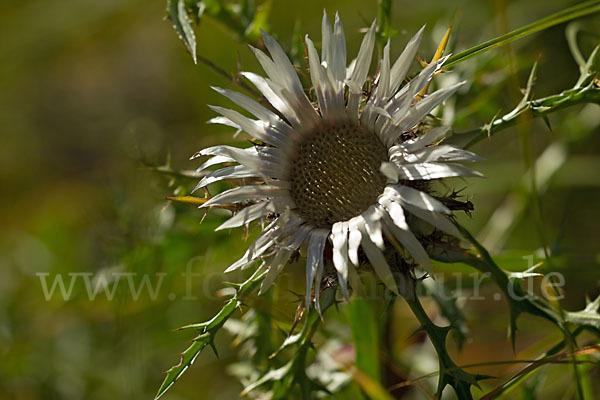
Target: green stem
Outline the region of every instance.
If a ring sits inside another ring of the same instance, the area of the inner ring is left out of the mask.
[[[378,9],[377,28],[377,32],[380,37],[382,46],[386,44],[385,43],[391,36],[391,16],[392,0],[378,0]]]
[[[600,12],[600,0],[592,0],[568,8],[532,23],[490,40],[459,53],[451,57],[445,65],[448,68],[489,50],[498,47],[534,33],[551,27],[580,17],[598,12]]]

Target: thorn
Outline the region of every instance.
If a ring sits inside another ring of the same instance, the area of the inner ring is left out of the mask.
[[[496,376],[481,374],[475,374],[475,378],[477,381],[489,379],[497,379],[497,377]]]
[[[208,214],[208,210],[206,210],[199,223],[200,224],[202,224]]]
[[[298,306],[296,310],[296,311],[293,324],[288,335],[288,337],[292,335],[297,325],[302,318],[306,309],[305,308],[304,302],[301,301]]]
[[[279,326],[280,325],[274,324],[278,327],[277,328],[281,334],[285,337],[287,337],[288,334],[287,333],[284,329]]]
[[[179,355],[180,356],[180,360],[179,363],[171,368],[169,369],[175,369],[180,368],[183,364],[184,360],[184,356],[181,352]],[[170,371],[164,371],[168,373]]]
[[[304,297],[304,295],[302,294],[300,294],[292,290],[288,289],[288,292],[295,296],[297,299],[291,302],[301,301]]]
[[[210,339],[209,344],[215,355],[217,359],[220,359],[219,356],[218,352],[214,343],[213,339],[211,337],[211,341]]]
[[[542,118],[548,128],[550,132],[553,132],[550,122],[550,121],[547,115],[544,115]]]
[[[491,139],[491,134],[494,124],[494,123],[497,119],[501,111],[502,110],[498,110],[497,112],[488,124],[483,125],[482,130],[486,132],[487,132],[488,139]]]
[[[424,68],[429,64],[427,62],[423,60],[418,56],[416,57],[418,62],[419,62],[423,69]]]
[[[426,332],[422,324],[421,326],[411,333],[408,337],[409,338],[416,336],[419,333],[424,332]]]

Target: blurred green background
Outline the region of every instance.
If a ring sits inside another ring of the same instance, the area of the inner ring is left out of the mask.
[[[167,204],[165,196],[188,193],[195,181],[150,170],[171,160],[173,170],[192,170],[200,164],[187,160],[195,151],[213,144],[234,141],[231,130],[204,124],[214,116],[205,104],[231,105],[208,86],[233,86],[205,66],[194,64],[165,17],[164,1],[70,0],[54,1],[4,1],[0,6],[0,181],[2,185],[0,247],[0,399],[152,399],[168,367],[174,364],[191,336],[171,330],[186,324],[210,318],[222,303],[219,281],[243,278],[219,274],[248,246],[242,230],[213,233],[226,216],[223,212],[210,213],[200,225],[204,213],[192,206]],[[492,249],[500,265],[508,269],[525,270],[527,254],[539,258],[543,240],[550,245],[554,257],[540,269],[544,272],[559,270],[566,278],[564,307],[571,310],[583,308],[586,296],[598,296],[600,281],[600,105],[578,106],[550,115],[551,131],[542,120],[526,122],[521,129],[531,137],[531,152],[522,150],[518,128],[503,131],[472,149],[487,159],[476,166],[487,179],[455,182],[475,205],[475,211],[462,221]],[[472,84],[454,100],[455,131],[464,131],[489,122],[499,109],[506,113],[518,103],[532,63],[540,58],[535,97],[557,93],[574,85],[579,73],[565,40],[565,25],[559,25],[460,65],[454,71]],[[531,1],[437,1],[393,1],[392,27],[398,31],[392,42],[392,56],[397,56],[410,36],[427,22],[427,31],[418,55],[429,59],[454,14],[453,46],[459,51],[577,3],[563,0]],[[351,58],[357,53],[363,29],[376,15],[376,1],[273,1],[267,28],[288,48],[304,32],[319,41],[322,10],[341,13]],[[507,304],[489,299],[464,304],[471,334],[463,351],[454,353],[458,364],[515,358],[506,336]],[[230,336],[219,336],[220,360],[207,350],[164,399],[236,399],[242,387],[225,369],[235,356]],[[145,291],[134,301],[126,284],[120,284],[112,302],[101,293],[91,302],[80,280],[67,302],[57,293],[46,301],[39,274],[47,272],[49,284],[60,273],[136,273],[136,286],[147,273],[154,285],[163,278],[156,297]],[[392,350],[383,364],[394,364],[407,378],[437,369],[431,350],[407,338],[417,326],[406,307],[398,301],[388,336]],[[198,53],[227,71],[235,71],[239,59],[244,70],[261,72],[249,49],[216,21],[206,17],[197,29]],[[535,218],[532,200],[520,183],[525,170],[524,153],[536,158],[550,146],[555,150],[539,168],[541,221]],[[531,317],[521,318],[517,353],[539,342],[550,344],[560,338],[557,331]],[[553,365],[543,383],[549,398],[569,398],[570,369]],[[599,16],[582,19],[581,49],[586,57],[599,41]],[[281,321],[291,322],[296,305],[286,300],[271,310]],[[500,366],[482,371],[507,378],[516,366]],[[191,288],[181,274],[187,268],[196,273]],[[507,214],[489,220],[508,200]],[[483,290],[495,293],[489,281]],[[443,267],[447,274],[454,272],[452,265]]]

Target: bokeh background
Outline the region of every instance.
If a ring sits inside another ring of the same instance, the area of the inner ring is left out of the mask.
[[[219,273],[240,256],[248,243],[242,230],[213,233],[227,213],[212,212],[200,223],[204,213],[193,206],[167,203],[165,196],[188,193],[195,181],[172,171],[191,171],[200,164],[187,160],[196,150],[218,143],[235,141],[230,130],[205,124],[213,115],[206,104],[230,105],[210,89],[210,85],[232,87],[228,81],[202,65],[195,65],[166,19],[164,1],[27,0],[1,2],[0,11],[0,181],[3,195],[0,200],[0,399],[152,399],[168,367],[173,365],[191,337],[172,329],[210,318],[224,301],[216,296],[223,280],[239,280],[242,276],[224,276]],[[524,256],[533,255],[537,261],[544,241],[551,247],[553,258],[541,267],[542,272],[559,271],[565,276],[563,308],[582,309],[586,296],[596,297],[600,290],[600,105],[581,105],[550,115],[550,130],[543,121],[530,121],[479,143],[473,150],[487,159],[476,166],[488,177],[484,180],[455,182],[476,208],[461,220],[491,248],[500,266],[521,271],[528,266]],[[518,103],[533,61],[539,60],[535,97],[557,93],[574,85],[579,72],[567,46],[564,23],[458,66],[455,72],[472,83],[452,101],[456,131],[465,131],[489,122],[499,110],[507,112]],[[408,39],[424,22],[428,25],[419,55],[429,59],[450,20],[454,18],[453,44],[459,51],[576,3],[564,0],[530,1],[397,1],[393,2],[392,27],[399,32],[393,39],[392,56],[397,56]],[[508,316],[505,302],[493,301],[494,286],[486,281],[482,290],[487,300],[463,302],[470,334],[464,349],[452,351],[459,364],[530,357],[560,339],[559,332],[534,318],[522,317],[516,356],[506,336]],[[319,39],[322,10],[339,11],[344,23],[350,55],[357,53],[362,34],[358,31],[376,16],[376,1],[273,1],[267,28],[289,49],[302,32]],[[164,399],[236,399],[243,387],[225,369],[236,358],[230,337],[222,333],[218,341],[220,360],[207,350]],[[417,325],[404,305],[397,301],[386,337],[390,349],[382,363],[407,378],[437,370],[435,356],[423,340],[408,339]],[[48,273],[48,280],[71,273],[136,273],[136,286],[145,273],[155,286],[161,275],[164,279],[155,297],[144,289],[136,301],[124,283],[120,284],[111,302],[101,293],[91,302],[79,280],[67,302],[57,293],[46,300],[39,274]],[[206,17],[197,28],[198,53],[227,71],[235,71],[239,61],[245,70],[261,72],[249,49],[217,21]],[[569,367],[551,365],[530,379],[549,398],[570,398],[573,394]],[[554,145],[539,166],[540,194],[536,201],[523,184],[528,153],[534,160]],[[581,19],[580,49],[587,56],[599,39],[599,16]],[[296,305],[288,300],[276,304],[272,312],[284,324],[291,322]],[[512,365],[483,368],[483,372],[506,378],[518,367]],[[332,318],[328,329],[345,331],[343,313]],[[199,274],[190,285],[180,274],[187,269]],[[522,135],[531,137],[531,149],[523,149]],[[469,270],[444,266],[450,282],[452,272]],[[598,371],[586,366],[589,379],[598,378]],[[499,218],[491,218],[500,206],[508,211]],[[542,219],[535,217],[534,201],[540,205]],[[403,390],[395,395],[419,396]]]

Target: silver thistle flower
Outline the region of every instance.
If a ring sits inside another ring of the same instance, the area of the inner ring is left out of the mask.
[[[310,306],[313,282],[316,282],[315,299],[318,307],[318,288],[324,272],[323,252],[329,240],[333,250],[333,261],[342,294],[348,299],[348,281],[354,282],[359,261],[358,250],[360,245],[379,277],[389,289],[397,293],[397,287],[384,254],[384,236],[392,238],[403,246],[417,264],[428,271],[431,265],[427,252],[407,224],[407,212],[448,234],[461,236],[447,217],[452,212],[437,199],[418,189],[419,182],[449,177],[468,177],[481,175],[455,162],[479,160],[475,154],[449,145],[439,144],[448,128],[437,127],[420,134],[417,128],[428,114],[462,86],[463,82],[439,90],[420,99],[418,94],[441,68],[446,58],[429,64],[410,82],[401,87],[422,37],[423,28],[410,40],[396,62],[391,67],[389,41],[385,47],[377,83],[368,97],[363,94],[375,42],[375,22],[363,39],[357,58],[347,68],[346,45],[342,25],[337,14],[333,30],[325,13],[322,24],[322,49],[320,59],[312,41],[306,36],[311,81],[317,100],[315,105],[309,99],[293,66],[280,46],[270,35],[262,34],[270,57],[260,50],[252,48],[268,78],[247,72],[242,75],[252,82],[278,113],[272,111],[240,93],[218,88],[214,89],[258,118],[252,119],[230,109],[212,106],[213,110],[222,115],[210,121],[241,129],[266,145],[242,149],[225,145],[206,148],[193,156],[211,156],[198,170],[223,163],[238,163],[207,173],[197,188],[225,179],[256,178],[261,184],[239,186],[211,197],[202,207],[241,203],[246,206],[217,229],[224,229],[242,226],[267,215],[276,216],[241,258],[229,267],[226,272],[245,267],[260,259],[266,259],[267,274],[260,291],[267,290],[292,256],[303,244],[307,243],[306,288],[306,306]]]

